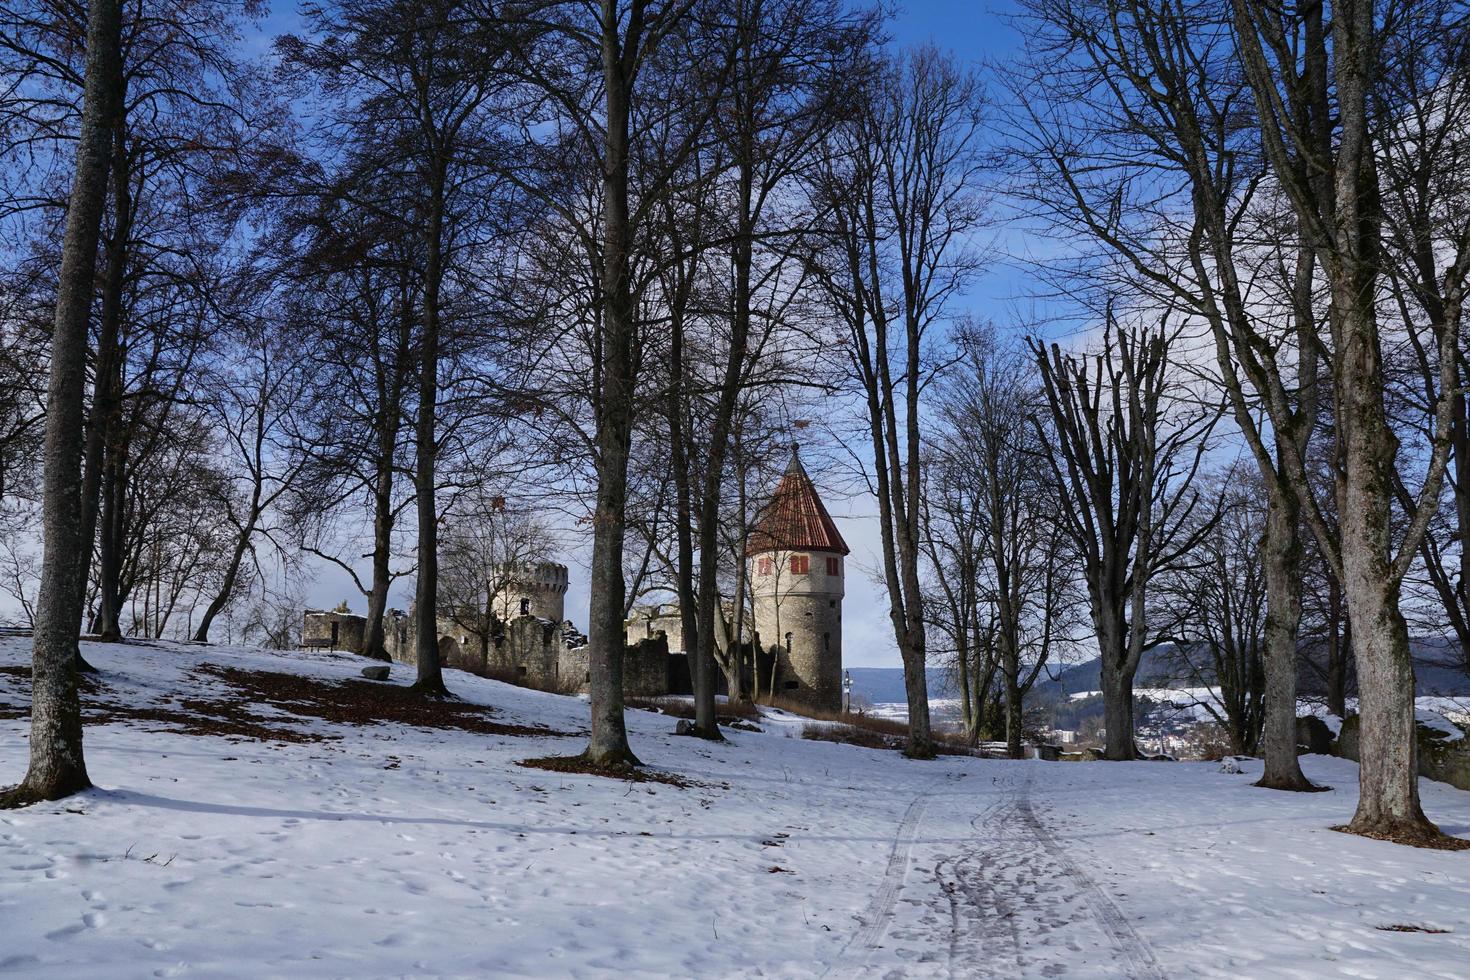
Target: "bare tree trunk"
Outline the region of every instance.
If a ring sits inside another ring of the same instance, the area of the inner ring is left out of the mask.
[[[1329,602],[1330,612],[1327,641],[1328,664],[1326,674],[1326,698],[1328,711],[1341,719],[1346,717],[1347,666],[1347,651],[1351,649],[1351,626],[1345,620],[1340,586],[1335,576],[1329,573]]]
[[[122,111],[113,125],[111,178],[114,204],[114,224],[112,237],[107,247],[97,349],[94,359],[94,392],[84,451],[81,542],[84,552],[84,573],[79,583],[84,607],[87,576],[96,547],[98,517],[103,469],[110,440],[116,426],[121,393],[122,355],[120,341],[123,295],[133,214],[131,183]],[[95,670],[82,657],[78,649],[78,668],[88,671]],[[127,92],[124,79],[119,92],[120,105]]]
[[[44,552],[34,631],[29,768],[21,785],[0,797],[0,808],[65,797],[91,787],[83,756],[83,736],[75,660],[82,613],[82,582],[85,576],[81,502],[88,324],[101,219],[105,204],[113,122],[119,110],[121,83],[120,44],[121,14],[118,0],[93,0],[88,13],[87,52],[83,113],[63,247],[48,386],[44,452]]]
[[[671,375],[668,402],[670,438],[669,446],[675,486],[677,551],[676,584],[680,610],[681,644],[689,669],[695,701],[697,730],[704,724],[715,725],[712,700],[708,708],[708,718],[700,719],[705,709],[700,694],[701,686],[700,673],[705,667],[705,659],[695,654],[701,647],[693,569],[694,553],[692,523],[691,480],[684,408],[685,388],[683,303],[678,309],[671,313],[670,370]]]
[[[1345,470],[1339,506],[1343,584],[1352,631],[1360,695],[1360,800],[1349,828],[1354,832],[1403,840],[1437,839],[1439,831],[1425,816],[1420,805],[1416,759],[1415,687],[1407,624],[1399,610],[1400,578],[1391,568],[1390,484],[1396,439],[1385,418],[1382,391],[1383,379],[1371,304],[1371,290],[1360,295],[1341,295],[1349,284],[1341,283],[1334,291],[1342,322],[1344,344],[1336,387],[1338,411],[1344,419]]]
[[[424,694],[439,697],[447,694],[443,679],[438,646],[438,524],[435,465],[437,457],[436,413],[439,331],[439,301],[442,272],[444,193],[443,173],[434,174],[430,195],[430,210],[426,235],[426,257],[419,402],[416,424],[416,462],[415,477],[418,545],[416,603],[414,608],[416,679],[413,687]]]
[[[391,454],[385,457],[381,456],[378,463],[378,476],[374,492],[374,530],[372,560],[372,575],[367,607],[367,621],[361,654],[377,660],[390,660],[386,651],[384,619],[391,576],[390,565],[393,520],[391,492],[393,471]]]
[[[625,589],[622,564],[626,523],[627,473],[633,422],[635,315],[630,278],[631,221],[629,211],[629,129],[631,80],[625,60],[629,50],[637,51],[639,38],[621,38],[620,5],[616,0],[602,0],[600,11],[606,114],[603,153],[603,249],[600,290],[603,303],[598,372],[600,379],[597,426],[597,486],[589,610],[589,690],[591,705],[591,732],[584,758],[596,766],[623,767],[640,764],[628,743],[624,714],[623,666],[626,644],[624,613]],[[642,23],[636,14],[629,23]]]
[[[1265,788],[1306,791],[1317,788],[1302,774],[1296,752],[1296,672],[1298,639],[1302,608],[1301,549],[1298,506],[1289,488],[1282,485],[1269,474],[1264,482],[1269,496],[1266,531],[1261,552],[1267,588],[1267,598],[1263,657],[1265,674],[1264,715],[1259,748],[1264,759],[1264,774],[1257,784]]]

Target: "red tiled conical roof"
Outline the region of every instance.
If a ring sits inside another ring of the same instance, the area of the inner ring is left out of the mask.
[[[772,550],[825,551],[848,555],[850,551],[817,493],[815,486],[800,463],[797,446],[793,445],[791,459],[772,497],[761,513],[750,535],[747,550],[752,554]]]

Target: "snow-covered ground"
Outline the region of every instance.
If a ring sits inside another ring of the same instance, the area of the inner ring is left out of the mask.
[[[1466,977],[1470,962],[1470,855],[1415,850],[1331,832],[1353,809],[1356,769],[1345,761],[1310,756],[1304,768],[1335,791],[1298,797],[1251,788],[1250,777],[1195,763],[1042,763],[953,758],[911,763],[895,753],[799,739],[800,724],[776,720],[764,733],[733,731],[727,746],[671,736],[672,718],[630,711],[633,745],[646,762],[698,782],[689,789],[519,768],[518,759],[580,751],[581,737],[530,737],[308,721],[291,724],[340,738],[303,744],[162,733],[166,723],[114,722],[87,730],[88,763],[99,790],[55,804],[0,814],[0,972],[53,977],[215,976],[738,977]],[[351,658],[170,645],[85,648],[112,694],[136,703],[220,694],[220,683],[189,671],[202,662],[347,679],[362,663]],[[460,697],[497,707],[497,722],[583,729],[586,704],[450,672],[449,684]],[[1425,807],[1450,832],[1470,836],[1470,794],[1425,781]],[[0,784],[23,774],[25,722],[0,720]],[[27,641],[0,639],[0,667],[24,662]],[[260,716],[280,725],[281,711],[261,708]]]

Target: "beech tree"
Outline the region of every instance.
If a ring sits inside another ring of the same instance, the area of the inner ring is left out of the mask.
[[[576,301],[588,318],[593,435],[590,449],[595,478],[591,588],[588,629],[591,731],[584,759],[595,765],[617,768],[640,764],[627,742],[622,681],[627,593],[623,562],[627,532],[629,456],[633,440],[643,348],[642,299],[652,279],[639,273],[637,243],[657,216],[660,198],[701,138],[701,117],[691,118],[670,152],[650,153],[644,135],[657,129],[666,100],[689,88],[688,71],[705,60],[693,35],[695,0],[601,0],[595,5],[549,1],[537,12],[534,37],[516,48],[515,71],[543,100],[550,136],[527,133],[524,150],[534,169],[516,177],[553,212],[588,264],[580,272],[588,291]],[[595,184],[583,198],[568,197],[568,161],[584,168]]]
[[[1191,488],[1217,414],[1180,409],[1169,401],[1177,381],[1170,369],[1167,321],[1152,329],[1117,326],[1110,308],[1099,353],[1078,356],[1034,339],[1029,342],[1040,372],[1051,425],[1049,436],[1038,432],[1062,500],[1061,515],[1088,589],[1091,616],[1098,643],[1106,731],[1105,758],[1116,761],[1135,759],[1133,681],[1142,655],[1170,638],[1149,624],[1148,598],[1151,579],[1194,549],[1211,525],[1191,521],[1200,498]]]
[[[393,198],[372,202],[381,213],[397,213],[421,235],[422,279],[418,325],[414,479],[417,535],[417,577],[414,612],[416,690],[433,697],[445,694],[438,649],[438,514],[436,470],[443,440],[439,406],[446,283],[469,239],[466,215],[495,197],[495,165],[488,149],[495,124],[491,105],[508,80],[501,63],[511,38],[506,26],[473,4],[455,0],[427,4],[385,0],[350,0],[307,9],[313,37],[285,36],[277,43],[289,62],[315,74],[340,103],[340,124],[365,136],[351,147],[366,169],[395,175]]]
[[[975,197],[980,171],[979,140],[983,100],[976,77],[933,48],[918,48],[859,76],[853,113],[826,143],[817,192],[828,216],[830,243],[822,260],[821,277],[844,335],[853,378],[858,384],[872,462],[870,485],[878,500],[890,620],[903,661],[910,723],[905,754],[917,758],[934,757],[925,670],[927,645],[921,578],[922,392],[933,370],[933,331],[945,316],[948,302],[973,274],[977,259],[966,236],[977,227],[982,214]]]
[[[81,471],[88,330],[97,250],[106,198],[112,127],[121,109],[120,4],[114,0],[93,0],[88,12],[87,53],[82,119],[77,142],[75,173],[64,238],[46,406],[44,486],[44,549],[41,581],[35,618],[29,767],[22,783],[0,796],[0,809],[62,798],[91,787],[83,757],[82,728],[75,658],[81,623],[82,581],[86,575],[81,520]]]

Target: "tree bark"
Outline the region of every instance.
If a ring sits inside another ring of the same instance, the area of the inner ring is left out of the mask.
[[[1301,791],[1317,789],[1301,771],[1296,751],[1296,678],[1299,629],[1302,611],[1301,552],[1298,505],[1288,487],[1280,485],[1274,474],[1267,474],[1268,508],[1266,529],[1261,554],[1267,589],[1267,599],[1263,656],[1265,677],[1264,714],[1259,747],[1264,760],[1264,774],[1256,785],[1266,788]]]
[[[635,313],[630,280],[631,221],[629,211],[629,123],[632,80],[626,58],[638,49],[640,38],[620,36],[621,4],[616,0],[601,0],[601,48],[606,110],[603,155],[603,248],[600,289],[603,304],[598,371],[600,378],[596,440],[598,456],[588,640],[591,731],[585,757],[593,765],[618,768],[641,764],[628,744],[624,714],[623,665],[626,646],[624,613],[625,589],[622,564],[626,523],[627,474],[633,419]],[[641,24],[640,10],[635,10],[628,23]]]
[[[436,409],[439,333],[439,301],[442,276],[444,197],[444,176],[441,170],[432,175],[426,244],[423,328],[420,368],[420,398],[416,423],[416,461],[415,478],[418,544],[416,601],[414,609],[416,676],[413,688],[426,696],[446,696],[438,647],[438,518],[436,502]]]
[[[113,190],[114,224],[112,236],[107,246],[97,349],[94,358],[94,386],[93,401],[84,445],[81,542],[84,550],[84,573],[79,583],[81,594],[79,602],[84,608],[87,578],[96,549],[98,517],[106,456],[115,431],[122,392],[122,353],[120,342],[123,296],[133,215],[130,169],[121,110],[113,124],[111,178]],[[118,97],[120,107],[126,95],[125,81],[120,76]],[[90,671],[94,669],[77,652],[79,668]]]
[[[44,450],[43,565],[35,618],[29,767],[21,784],[0,798],[0,808],[62,798],[91,787],[83,754],[83,735],[75,660],[81,624],[83,564],[81,496],[88,325],[102,215],[105,206],[113,121],[120,110],[120,57],[121,8],[117,0],[92,0],[88,14],[87,51],[83,112],[63,246],[48,385]]]

